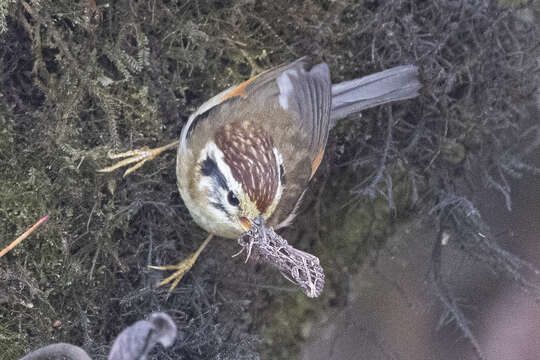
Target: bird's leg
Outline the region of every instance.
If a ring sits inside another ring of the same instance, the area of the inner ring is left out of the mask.
[[[157,286],[165,285],[173,281],[168,291],[169,295],[174,289],[183,277],[185,273],[189,271],[196,261],[200,254],[208,244],[212,238],[214,234],[210,234],[205,240],[201,246],[192,254],[187,258],[175,265],[159,266],[149,266],[149,268],[157,270],[176,270],[173,274],[159,282]]]
[[[164,146],[153,149],[150,149],[146,146],[141,148],[117,154],[109,153],[108,156],[111,159],[115,159],[126,158],[113,165],[105,168],[99,169],[98,172],[111,172],[119,168],[135,163],[135,165],[131,166],[125,171],[123,175],[124,177],[133,172],[142,166],[148,161],[152,160],[158,155],[164,151],[169,149],[174,148],[178,145],[179,141],[178,140]]]

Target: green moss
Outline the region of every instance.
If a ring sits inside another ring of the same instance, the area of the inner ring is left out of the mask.
[[[314,301],[301,294],[291,294],[277,297],[273,309],[277,310],[266,324],[262,324],[261,333],[263,341],[262,345],[263,347],[262,357],[269,359],[289,359],[297,357],[302,343],[304,339],[301,332],[301,326],[311,319],[313,319],[313,315],[323,310],[319,299]]]
[[[7,359],[16,359],[20,358],[30,351],[32,350],[28,343],[27,339],[18,332],[14,332],[10,330],[10,326],[9,322],[5,319],[0,317],[0,321],[4,324],[7,324],[4,328],[0,326],[0,346],[3,350],[3,357]]]

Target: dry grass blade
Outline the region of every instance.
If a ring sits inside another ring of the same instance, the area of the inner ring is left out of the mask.
[[[4,256],[6,254],[26,238],[43,223],[47,220],[49,216],[46,216],[41,219],[24,233],[16,239],[10,244],[6,247],[0,251],[0,257]]]

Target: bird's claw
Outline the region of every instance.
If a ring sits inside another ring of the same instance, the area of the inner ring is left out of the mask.
[[[161,270],[176,270],[173,274],[164,279],[157,284],[159,286],[166,285],[172,281],[167,296],[171,294],[174,289],[178,284],[186,273],[190,270],[204,249],[208,244],[213,237],[210,233],[208,236],[198,249],[187,258],[179,263],[175,265],[157,266],[149,266],[150,269]]]
[[[157,283],[156,286],[162,286],[168,284],[172,281],[168,291],[169,295],[174,290],[183,277],[191,268],[195,262],[197,258],[194,253],[191,256],[179,263],[175,265],[157,266],[148,266],[148,268],[155,270],[159,270],[163,271],[168,270],[176,270],[174,273]]]
[[[119,168],[127,166],[131,164],[135,164],[126,170],[123,175],[124,177],[135,171],[144,165],[148,161],[152,160],[158,155],[162,152],[178,145],[178,141],[176,141],[167,145],[153,149],[151,149],[146,146],[139,149],[131,150],[126,152],[114,154],[115,153],[109,152],[108,155],[109,159],[124,159],[116,163],[111,166],[107,167],[97,170],[99,172],[111,172]]]

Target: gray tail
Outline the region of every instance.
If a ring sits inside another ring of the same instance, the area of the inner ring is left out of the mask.
[[[341,119],[351,114],[359,112],[365,109],[390,102],[413,98],[419,95],[418,91],[421,87],[418,77],[418,68],[413,65],[406,65],[396,67],[380,72],[357,79],[347,81],[332,85],[332,96],[331,119],[332,124],[335,124],[337,120]]]

